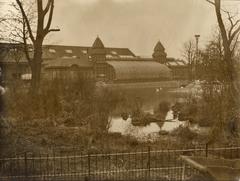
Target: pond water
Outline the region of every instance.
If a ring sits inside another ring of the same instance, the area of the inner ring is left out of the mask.
[[[121,90],[121,92],[129,97],[134,98],[141,100],[142,106],[143,111],[146,112],[153,113],[155,107],[156,108],[159,104],[160,102],[164,102],[164,101],[168,102],[172,104],[179,100],[179,99],[183,98],[183,94],[181,94],[171,91],[174,89],[156,87],[158,88],[141,88],[131,89]]]
[[[164,122],[162,126],[160,128],[159,124],[155,123],[151,123],[145,126],[135,126],[132,124],[132,120],[130,116],[127,120],[123,120],[121,116],[119,115],[112,115],[109,119],[109,132],[115,133],[114,132],[120,133],[123,135],[127,135],[132,136],[139,140],[140,141],[154,141],[159,136],[159,132],[162,130],[169,132],[184,124],[184,122],[181,122],[177,119],[173,119],[173,111],[171,110],[170,109],[166,116],[165,120],[168,122]],[[135,89],[125,90],[125,94],[129,96],[133,96],[140,99],[142,102],[142,107],[143,111],[148,113],[153,114],[154,110],[159,104],[161,102],[166,101],[170,103],[171,104],[173,104],[180,99],[184,97],[176,93],[171,92],[170,89],[154,88],[148,88],[146,89],[142,88],[140,89]]]

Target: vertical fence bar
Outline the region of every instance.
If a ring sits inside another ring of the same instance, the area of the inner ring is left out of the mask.
[[[169,178],[170,172],[170,167],[169,162],[170,164],[170,159],[169,148],[167,151],[167,175]]]
[[[91,169],[90,160],[91,162],[90,158],[91,156],[88,152],[88,158],[87,156],[88,160],[88,180],[90,180],[91,173]]]
[[[98,170],[98,156],[96,153],[95,158],[95,170],[94,168],[95,172],[97,172],[96,176],[97,180],[101,181],[99,180],[101,180],[101,173],[97,173],[102,171],[100,170]],[[101,160],[101,155],[100,158]]]
[[[205,156],[208,157],[208,142],[205,146]]]
[[[25,174],[25,178],[27,181],[28,175],[28,165],[27,158],[27,154],[25,151],[24,156],[24,162]]]
[[[53,180],[57,179],[56,178],[56,168],[54,167],[56,167],[55,154],[55,150],[53,150]]]
[[[46,178],[48,181],[49,177],[49,172],[50,174],[49,167],[49,155],[47,153],[46,164],[46,170],[47,168],[46,173]]]
[[[151,152],[150,146],[148,146],[148,178],[150,181],[151,177],[151,154],[150,156]]]
[[[35,159],[35,154],[33,152],[32,157],[32,173],[36,174],[34,173],[36,173],[36,169],[35,166],[36,168],[35,164],[36,166]]]
[[[70,165],[69,154],[67,154],[67,177],[69,181],[70,175]],[[66,172],[65,171],[65,173],[66,173]]]
[[[63,162],[62,153],[60,151],[60,176],[62,176],[63,172]]]
[[[77,177],[77,169],[76,156],[76,150],[74,148],[74,179],[78,178]]]

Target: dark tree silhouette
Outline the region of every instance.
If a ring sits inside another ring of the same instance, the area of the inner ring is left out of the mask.
[[[220,0],[205,0],[214,6],[218,24],[220,31],[222,39],[223,51],[223,59],[224,75],[226,83],[230,86],[230,94],[229,96],[233,99],[231,99],[235,105],[235,106],[239,106],[240,101],[239,94],[240,96],[239,91],[240,89],[238,81],[236,80],[237,76],[237,72],[235,68],[234,55],[235,50],[238,40],[240,33],[240,19],[235,18],[237,17],[237,16],[223,9],[221,3],[223,2]],[[227,22],[224,22],[222,12],[227,14],[228,20],[229,27],[228,28]]]
[[[33,47],[33,58],[28,58],[29,63],[32,73],[32,79],[31,83],[32,93],[35,94],[38,92],[40,85],[41,68],[42,62],[42,47],[44,39],[49,33],[55,31],[59,31],[59,29],[51,29],[51,25],[53,16],[54,6],[54,0],[48,0],[45,6],[46,7],[42,7],[44,6],[43,0],[38,0],[36,1],[37,9],[37,15],[36,32],[34,36],[33,28],[31,25],[29,18],[23,6],[23,1],[19,0],[16,0],[23,18],[24,23],[26,27],[25,27],[27,31]],[[25,50],[28,46],[26,38],[24,38],[24,42]]]

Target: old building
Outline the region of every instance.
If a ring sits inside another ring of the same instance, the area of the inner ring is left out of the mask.
[[[28,65],[27,59],[26,59],[25,55],[22,50],[22,46],[18,44],[12,44],[4,43],[0,43],[0,57],[1,81],[2,81],[6,80],[11,81],[21,78],[22,75],[30,73],[30,69]]]
[[[190,77],[190,72],[189,72],[190,70],[188,65],[185,61],[177,59],[171,58],[167,58],[167,62],[164,64],[167,66],[171,69],[173,79],[176,80],[188,80]]]
[[[167,56],[167,52],[166,54],[165,49],[161,42],[159,40],[156,45],[154,49],[154,52],[152,56],[155,61],[165,65],[169,68],[171,69],[172,77],[175,80],[185,80],[189,79],[189,68],[186,62],[185,61],[173,58],[168,58]]]
[[[65,80],[74,79],[78,77],[90,80],[98,80],[111,83],[116,82],[137,82],[160,81],[176,79],[186,79],[185,73],[186,65],[182,62],[172,59],[167,58],[167,54],[163,45],[159,41],[154,48],[152,56],[153,57],[145,58],[137,56],[127,48],[119,48],[105,47],[104,44],[98,36],[91,47],[80,46],[73,46],[51,45],[44,45],[43,50],[43,59],[42,78],[48,80],[60,79]],[[8,49],[1,48],[0,60],[0,64],[2,71],[3,79],[9,81],[17,77],[21,77],[22,75],[30,73],[30,70],[24,55],[16,62],[13,57],[15,48],[12,44],[8,44]],[[22,68],[16,67],[18,65]]]
[[[78,69],[78,74],[80,74],[86,78],[93,78],[97,80],[101,80],[107,82],[128,82],[151,81],[155,81],[168,80],[172,79],[171,70],[165,65],[163,63],[166,59],[166,53],[160,52],[165,49],[161,44],[160,48],[158,44],[155,49],[156,54],[155,58],[144,58],[138,57],[127,48],[106,48],[103,43],[98,36],[91,47],[85,47],[85,49],[82,48],[81,52],[85,52],[83,56],[78,56],[74,54],[74,56],[61,58],[46,62],[45,67],[45,74],[49,77],[56,78],[59,73],[65,70],[63,74],[66,74],[66,70],[68,70],[68,74],[73,75],[73,71],[75,71],[75,76]],[[75,70],[72,68],[75,67]]]

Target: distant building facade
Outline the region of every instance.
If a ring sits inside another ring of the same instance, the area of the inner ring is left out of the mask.
[[[98,80],[112,83],[117,82],[136,82],[159,81],[178,79],[186,79],[185,73],[187,65],[182,61],[167,58],[164,46],[162,45],[160,41],[156,44],[151,58],[145,58],[137,56],[127,48],[106,48],[98,36],[91,47],[75,46],[49,45],[44,45],[43,50],[43,62],[42,75],[43,79],[51,80],[58,79],[66,80],[73,79],[80,77],[85,79]],[[3,79],[8,80],[14,79],[15,72],[19,72],[17,77],[19,77],[30,72],[25,56],[22,56],[20,60],[22,67],[17,71],[11,66],[16,66],[16,61],[10,56],[13,49],[10,44],[6,49],[7,44],[0,44],[0,66],[2,70]],[[175,64],[173,62],[181,62]]]
[[[17,44],[0,43],[0,65],[1,75],[0,77],[1,81],[7,80],[8,81],[13,81],[17,79],[21,78],[22,75],[31,73],[30,72],[30,69],[26,58],[25,55],[22,50],[21,45]]]

